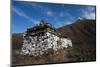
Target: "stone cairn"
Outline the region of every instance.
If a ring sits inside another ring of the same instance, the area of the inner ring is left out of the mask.
[[[40,23],[33,27],[26,30],[28,31],[24,32],[23,37],[24,41],[23,39],[23,44],[20,54],[23,55],[30,55],[37,56],[42,55],[46,53],[48,53],[47,49],[48,51],[48,49],[52,49],[56,51],[59,49],[68,48],[69,46],[72,47],[72,43],[70,39],[69,38],[61,37],[61,34],[60,36],[57,32],[56,34],[56,29],[49,23],[44,22],[46,21],[41,20]]]

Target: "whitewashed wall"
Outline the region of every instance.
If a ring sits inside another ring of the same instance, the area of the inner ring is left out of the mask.
[[[55,51],[57,51],[59,49],[68,48],[69,46],[72,47],[72,41],[68,38],[61,38],[51,33],[47,32],[45,32],[45,35],[41,36],[37,36],[31,37],[33,36],[28,36],[31,40],[31,41],[24,38],[23,42],[23,46],[20,54],[23,55],[30,55],[37,56],[45,54],[43,53],[49,53],[47,52],[49,48],[50,50],[50,48],[54,50]],[[26,34],[23,34],[23,38],[25,35]]]

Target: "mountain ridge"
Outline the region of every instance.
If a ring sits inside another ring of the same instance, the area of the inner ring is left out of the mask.
[[[63,35],[67,36],[72,39],[73,42],[78,42],[79,41],[83,43],[83,40],[86,41],[86,38],[88,40],[92,40],[92,39],[94,40],[90,42],[92,42],[95,44],[96,40],[96,20],[77,20],[76,22],[67,27],[67,25],[63,27],[57,29],[57,32],[59,32]],[[95,46],[94,44],[93,48]],[[86,43],[88,43],[87,41]],[[83,38],[84,39],[82,39],[82,38]],[[95,42],[93,42],[93,41],[94,41]],[[86,46],[85,45],[85,47],[86,47]]]

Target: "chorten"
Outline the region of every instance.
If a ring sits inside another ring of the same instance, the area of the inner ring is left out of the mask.
[[[57,51],[59,49],[68,48],[69,46],[72,47],[72,41],[68,38],[61,37],[61,35],[60,35],[56,32],[56,28],[53,28],[55,27],[51,24],[46,22],[47,21],[41,20],[40,23],[37,24],[33,27],[26,30],[26,32],[24,32],[23,37],[24,41],[23,39],[23,46],[21,50],[21,53],[19,54],[26,55],[30,55],[37,56],[42,55],[46,53],[48,53],[48,49],[54,49],[52,50]]]

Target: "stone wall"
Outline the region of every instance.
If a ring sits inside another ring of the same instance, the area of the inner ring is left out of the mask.
[[[61,49],[69,47],[69,46],[72,47],[72,43],[70,39],[68,38],[62,38],[53,34],[49,32],[45,32],[44,35],[40,35],[36,36],[32,37],[34,36],[25,36],[27,35],[23,34],[24,39],[23,44],[23,48],[22,46],[21,53],[19,54],[24,55],[30,55],[37,56],[42,55],[46,53],[48,53],[47,50],[52,48],[53,50],[57,51],[57,49]]]

